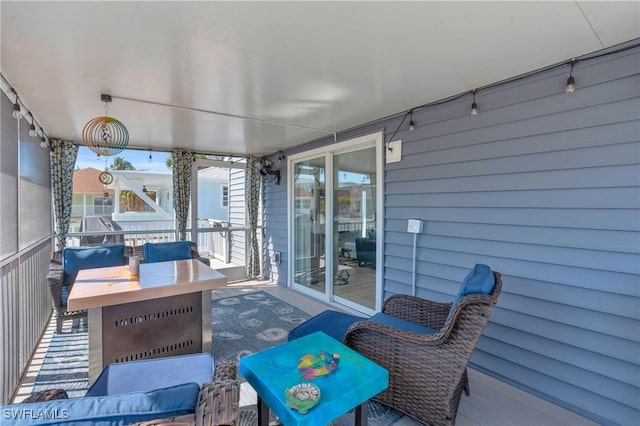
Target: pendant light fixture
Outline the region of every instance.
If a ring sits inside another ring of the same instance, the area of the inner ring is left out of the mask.
[[[105,116],[95,118],[89,121],[84,127],[82,133],[82,138],[87,147],[99,156],[109,156],[117,154],[124,150],[128,146],[129,136],[127,129],[119,120],[108,116],[108,105],[112,100],[111,95],[101,94],[101,101],[105,103]]]
[[[575,89],[575,80],[572,74],[574,66],[576,62],[577,61],[573,60],[572,59],[571,64],[570,74],[567,80],[566,91],[566,93],[573,93]]]
[[[10,90],[14,93],[16,98],[13,107],[12,116],[17,120],[21,120],[22,116],[21,108],[19,104],[19,97],[15,89],[11,88]]]
[[[34,123],[34,119],[32,114],[30,112],[29,114],[31,118],[31,122],[29,130],[29,136],[34,137],[36,137],[38,134]]]
[[[476,89],[473,89],[472,92],[473,99],[471,109],[471,115],[477,115],[478,113],[478,109],[477,104],[475,100],[476,96]]]

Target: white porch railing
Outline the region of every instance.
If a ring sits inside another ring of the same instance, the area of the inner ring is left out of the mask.
[[[0,386],[0,404],[8,404],[35,349],[52,312],[52,303],[46,280],[52,249],[52,239],[48,238],[2,261],[0,268],[0,295],[1,299],[0,312],[0,342],[2,349],[0,356],[1,381]]]
[[[93,244],[121,242],[128,246],[137,247],[149,242],[154,243],[176,241],[176,232],[173,221],[151,221],[147,222],[135,221],[118,221],[117,223],[123,230],[98,232],[94,231],[84,232],[78,232],[78,226],[71,226],[67,241],[67,246],[74,246],[87,245],[83,237],[104,237],[102,238],[93,238],[93,240],[101,240]],[[197,243],[200,254],[228,263],[232,262],[231,255],[234,240],[233,235],[245,234],[247,230],[243,227],[230,227],[229,222],[212,219],[200,219],[198,223],[198,232]],[[245,237],[237,241],[244,241]]]

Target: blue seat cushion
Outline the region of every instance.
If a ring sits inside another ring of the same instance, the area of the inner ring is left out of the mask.
[[[90,269],[104,267],[125,265],[125,248],[124,244],[109,245],[90,247],[65,247],[62,251],[63,277],[63,283],[68,286],[73,284],[80,269]]]
[[[144,253],[144,258],[146,263],[191,259],[192,258],[191,249],[191,241],[175,241],[177,242],[159,243],[145,243],[143,247]]]
[[[326,310],[298,326],[289,332],[288,341],[291,341],[318,331],[321,331],[338,341],[342,342],[345,334],[347,330],[354,322],[367,319],[365,318],[340,312],[330,310]]]
[[[415,323],[383,313],[378,313],[372,317],[370,321],[377,323],[400,329],[417,334],[427,335],[436,333],[438,330]]]
[[[472,294],[479,294],[490,295],[495,286],[495,278],[489,266],[482,264],[476,264],[469,272],[463,281],[456,296],[455,297],[452,303],[451,310],[453,310],[455,306],[464,296]]]
[[[210,382],[213,376],[214,360],[210,353],[191,354],[110,364],[104,369],[85,396],[102,396],[135,392],[144,392],[190,382],[201,384]],[[162,374],[157,373],[162,370]]]
[[[18,404],[2,407],[2,425],[87,425],[126,425],[137,422],[164,418],[194,413],[200,388],[197,383],[185,383],[179,385],[147,392],[137,392],[106,396],[86,397],[54,400],[37,403]]]

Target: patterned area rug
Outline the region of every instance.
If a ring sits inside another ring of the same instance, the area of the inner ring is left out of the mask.
[[[308,319],[309,315],[298,309],[263,291],[259,291],[230,297],[214,298],[212,302],[212,330],[213,352],[216,360],[238,360],[244,356],[286,342],[289,330]],[[88,389],[88,335],[86,322],[75,320],[65,322],[62,334],[54,334],[34,386],[33,392],[47,389],[60,388],[67,390],[69,397],[82,397]],[[374,426],[389,426],[394,424],[403,414],[379,404],[369,401],[368,424]],[[241,408],[239,426],[253,426],[257,424],[256,406],[248,406]],[[352,412],[332,422],[332,426],[352,425],[354,421]]]
[[[243,356],[263,350],[287,341],[288,332],[295,327],[308,319],[309,315],[298,309],[263,291],[212,300],[212,306],[213,310],[212,315],[213,322],[212,331],[213,352],[216,360],[228,360],[239,361]]]
[[[62,334],[54,333],[34,385],[33,392],[51,389],[65,389],[70,398],[84,396],[88,389],[88,340],[87,323],[76,319],[72,321],[65,321]]]

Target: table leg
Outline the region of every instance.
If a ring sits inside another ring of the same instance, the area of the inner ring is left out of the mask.
[[[365,402],[355,408],[355,426],[366,426],[367,424],[368,412],[368,404],[369,403]]]
[[[260,397],[260,396],[257,397],[258,419],[258,426],[268,426],[269,424],[269,408]]]

